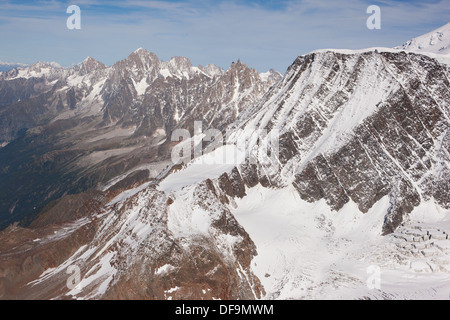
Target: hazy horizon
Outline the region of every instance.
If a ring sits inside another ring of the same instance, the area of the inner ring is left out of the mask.
[[[31,64],[40,61],[54,61],[65,67],[80,63],[88,56],[109,65],[126,58],[130,53],[141,47],[155,53],[162,60],[166,61],[175,56],[184,56],[190,59],[193,65],[203,65],[214,64],[225,69],[238,59],[260,72],[264,72],[272,68],[282,72],[299,56],[318,49],[359,49],[373,47],[392,47],[400,45],[412,38],[433,30],[447,23],[450,15],[450,0],[430,1],[404,1],[400,0],[382,1],[353,0],[347,1],[305,0],[267,1],[195,1],[191,0],[151,1],[134,0],[101,2],[97,0],[61,1],[23,1],[19,4],[0,0],[0,40],[2,44],[0,51],[0,61]],[[381,30],[369,30],[365,24],[370,15],[366,11],[369,5],[378,5],[381,10]],[[81,30],[68,30],[66,23],[71,14],[66,12],[69,5],[77,5],[81,10]]]

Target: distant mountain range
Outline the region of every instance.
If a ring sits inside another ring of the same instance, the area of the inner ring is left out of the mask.
[[[194,67],[186,57],[175,57],[167,62],[159,60],[155,54],[141,48],[130,54],[128,58],[109,67],[90,57],[72,68],[63,68],[57,64],[39,62],[30,66],[18,68],[0,74],[0,146],[6,146],[0,156],[5,175],[0,184],[0,226],[4,227],[42,209],[45,204],[60,197],[68,192],[84,191],[124,174],[130,174],[138,167],[167,165],[171,148],[170,133],[177,128],[193,128],[194,121],[202,120],[206,130],[211,127],[221,130],[236,119],[240,112],[258,101],[272,85],[281,79],[281,74],[272,70],[261,75],[238,60],[227,71],[213,65]],[[11,153],[23,153],[31,157],[11,158]],[[32,177],[39,186],[24,182]],[[10,184],[11,178],[17,184]]]
[[[0,73],[0,195],[0,297],[4,299],[396,299],[448,298],[450,263],[450,61],[441,49],[427,53],[422,40],[403,47],[356,50],[320,50],[297,57],[283,76],[274,70],[260,74],[240,61],[233,62],[226,71],[215,66],[193,66],[185,56],[162,61],[153,53],[141,48],[109,67],[91,57],[71,69],[41,63]],[[174,149],[187,144],[198,156],[188,163],[173,163]],[[224,134],[226,145],[213,149],[213,139],[203,141],[209,128]],[[82,281],[73,286],[67,286],[69,266],[79,268]],[[191,138],[179,142],[177,131],[187,129]],[[211,164],[212,159],[224,159],[223,155],[235,155],[234,160]],[[446,43],[448,34],[444,32],[439,43]],[[200,120],[203,131],[194,130]],[[379,282],[369,282],[377,275]]]
[[[4,62],[0,61],[0,72],[8,71],[12,69],[21,67],[25,67],[28,65],[20,63],[16,63]]]

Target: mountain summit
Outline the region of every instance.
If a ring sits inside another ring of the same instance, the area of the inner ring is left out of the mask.
[[[51,69],[44,65],[35,71],[17,71],[0,75],[0,141],[7,145],[0,149],[0,213],[6,228],[0,232],[0,298],[11,299],[300,299],[382,299],[448,298],[450,283],[450,65],[440,61],[443,56],[380,48],[354,51],[322,50],[297,57],[283,76],[272,70],[262,75],[239,60],[226,71],[214,66],[194,67],[187,58],[175,57],[166,63],[142,48],[110,67],[87,69],[85,76],[74,70]],[[191,146],[197,158],[183,164],[171,161],[179,146]],[[210,149],[209,129],[224,135],[228,145]],[[70,287],[67,273],[75,267],[80,271],[80,282]],[[179,142],[179,129],[195,137]],[[228,161],[217,164],[206,164],[225,155]],[[197,120],[202,122],[202,134],[195,130]],[[381,285],[368,281],[377,276]],[[229,161],[237,150],[240,156]]]
[[[401,49],[410,51],[421,52],[437,53],[442,54],[450,54],[450,22],[445,25],[435,30],[421,36],[412,39],[408,41],[401,46],[395,47],[395,49]]]
[[[26,67],[27,65],[22,63],[6,62],[0,61],[0,72],[8,71],[12,69],[22,67]]]
[[[174,57],[168,61],[160,60],[156,54],[141,48],[109,67],[90,57],[72,68],[64,68],[40,62],[28,67],[23,67],[0,73],[0,150],[9,145],[4,152],[3,167],[23,168],[22,160],[9,156],[7,148],[24,148],[48,164],[52,163],[52,170],[63,170],[62,175],[78,173],[86,178],[63,180],[72,185],[63,187],[50,179],[37,178],[43,185],[38,188],[29,183],[24,189],[16,176],[17,186],[7,183],[9,176],[19,174],[24,180],[32,172],[3,170],[0,198],[0,229],[11,223],[36,213],[46,204],[67,192],[66,188],[84,191],[92,187],[101,180],[111,180],[154,161],[166,163],[170,156],[172,131],[178,128],[192,128],[194,121],[204,121],[206,129],[212,126],[223,131],[226,125],[234,121],[239,113],[258,101],[272,85],[281,79],[281,75],[273,71],[270,76],[259,75],[255,70],[241,63],[233,63],[227,71],[213,65],[194,67],[186,57]],[[31,135],[41,141],[40,148],[26,142],[19,147],[19,140]],[[28,203],[19,199],[29,198],[30,192],[41,195]],[[31,162],[26,166],[37,174],[37,162]],[[151,176],[157,175],[161,169],[158,163]],[[146,156],[142,154],[133,156],[133,152],[151,153]],[[61,135],[68,135],[68,139],[60,139]],[[41,135],[42,130],[47,134]]]

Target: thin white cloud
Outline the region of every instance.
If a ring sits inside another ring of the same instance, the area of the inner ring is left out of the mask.
[[[182,9],[187,7],[191,4],[185,3],[176,2],[154,1],[146,1],[130,0],[128,1],[121,1],[121,5],[124,6],[128,7],[130,6],[147,8],[154,9],[171,10],[178,9]]]
[[[262,71],[274,66],[282,72],[299,55],[319,48],[358,48],[376,46],[396,46],[412,37],[430,31],[431,26],[448,22],[450,14],[450,0],[445,0],[421,5],[405,2],[388,2],[385,6],[379,1],[382,11],[382,30],[370,31],[366,29],[366,9],[371,2],[364,0],[343,1],[305,0],[287,2],[282,9],[272,10],[260,5],[248,5],[237,2],[224,1],[214,4],[196,1],[175,2],[130,0],[119,2],[115,1],[110,4],[134,10],[127,10],[127,14],[111,11],[107,14],[89,9],[91,5],[97,9],[101,2],[96,0],[75,0],[82,8],[82,31],[68,32],[65,28],[65,15],[56,10],[58,3],[51,4],[55,11],[45,17],[47,21],[36,28],[36,21],[31,19],[27,26],[26,17],[11,16],[0,19],[9,23],[7,27],[1,25],[0,41],[4,44],[13,32],[16,37],[18,29],[25,34],[28,27],[30,35],[37,30],[44,33],[41,37],[53,45],[54,56],[41,59],[60,61],[67,65],[74,61],[81,61],[86,55],[95,55],[109,65],[140,46],[155,52],[165,59],[178,55],[185,55],[197,64],[216,63],[225,68],[238,58]],[[10,51],[16,42],[17,52],[23,52],[27,45],[19,39],[7,46]],[[52,51],[37,45],[33,50],[34,54],[44,53],[50,55]],[[7,51],[0,47],[0,59],[13,58],[1,56]]]

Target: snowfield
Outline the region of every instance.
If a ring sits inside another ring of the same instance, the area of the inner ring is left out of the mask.
[[[323,200],[316,203],[303,202],[293,186],[278,190],[264,188],[259,185],[247,191],[247,196],[236,201],[236,207],[232,211],[236,218],[249,234],[257,246],[258,254],[252,262],[252,268],[263,284],[267,293],[264,299],[358,299],[362,298],[381,299],[448,299],[450,292],[450,240],[441,240],[442,247],[432,247],[430,256],[403,247],[413,244],[411,237],[406,241],[398,236],[420,226],[424,234],[429,230],[446,230],[450,234],[450,211],[441,209],[430,201],[416,208],[411,215],[409,221],[395,233],[385,237],[381,236],[381,229],[385,213],[389,205],[387,196],[381,200],[366,214],[361,214],[355,204],[350,202],[337,212],[332,212]],[[380,267],[380,285],[378,289],[371,284],[372,267]],[[434,223],[423,223],[424,219]]]
[[[245,158],[245,153],[233,145],[224,145],[211,152],[193,160],[187,164],[187,167],[170,175],[159,184],[158,189],[167,193],[178,190],[190,185],[201,182],[207,179],[213,179],[217,178],[222,174],[230,171],[237,165],[241,164]]]
[[[87,203],[84,218],[58,225],[58,229],[33,240],[39,246],[67,239],[67,254],[57,263],[47,263],[25,282],[37,297],[53,286],[46,295],[53,298],[96,299],[124,298],[173,299],[199,298],[204,299],[450,299],[450,200],[449,196],[450,152],[450,55],[444,50],[411,54],[416,48],[411,45],[400,48],[372,48],[360,50],[321,49],[297,58],[280,81],[275,71],[259,74],[238,63],[232,65],[229,73],[215,66],[193,67],[187,58],[176,57],[167,62],[159,61],[155,55],[140,48],[115,67],[100,67],[93,73],[66,72],[66,83],[57,92],[67,99],[69,86],[76,87],[84,97],[78,105],[63,112],[56,119],[101,115],[104,102],[108,104],[108,127],[85,132],[80,145],[94,144],[95,148],[77,158],[76,165],[88,168],[111,161],[114,174],[97,186],[105,195]],[[219,120],[227,144],[212,148],[219,138],[195,129],[197,114],[208,120],[208,130]],[[42,64],[32,69],[18,69],[16,77],[43,77],[53,80],[54,67]],[[81,282],[73,288],[65,287],[69,266],[80,266]],[[190,80],[206,84],[195,88],[196,95],[178,95],[178,89]],[[441,37],[438,31],[411,42],[423,49],[430,35],[434,45]],[[178,143],[177,128],[190,124],[193,118],[194,136],[181,134],[182,142]],[[139,186],[129,174],[148,169],[148,178]],[[133,97],[123,113],[115,99],[127,94]],[[177,101],[186,97],[202,103],[189,103],[189,109]],[[167,100],[162,97],[172,85],[174,95]],[[123,79],[129,79],[127,91],[119,91]],[[138,159],[141,154],[151,155],[148,162]],[[96,61],[87,60],[82,66],[86,68]],[[222,82],[216,91],[205,90]],[[6,252],[1,258],[8,262],[10,252]],[[107,149],[96,147],[107,143],[112,146]]]

